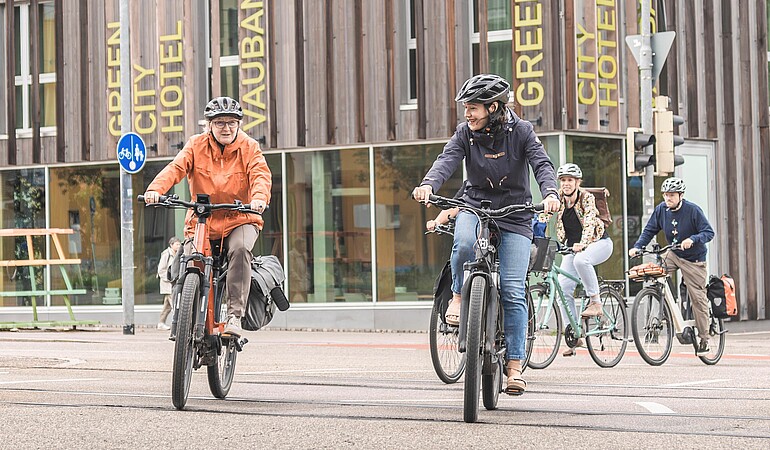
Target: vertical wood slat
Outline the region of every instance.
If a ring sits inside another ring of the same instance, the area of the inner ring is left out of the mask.
[[[698,121],[699,109],[698,88],[697,90],[698,72],[697,63],[695,15],[693,14],[685,14],[684,21],[684,33],[683,37],[686,44],[686,50],[684,56],[685,60],[685,64],[688,69],[686,72],[686,86],[687,104],[686,127],[688,136],[699,136],[699,125]],[[695,5],[693,0],[685,0],[685,11],[694,11]]]
[[[64,83],[65,74],[64,67],[64,36],[64,0],[55,0],[55,29],[56,65],[57,78],[56,113],[57,134],[56,157],[56,162],[65,162],[66,158],[66,136],[65,113],[64,105],[65,97],[68,93],[65,88]]]
[[[305,146],[316,147],[326,144],[327,136],[326,123],[327,117],[326,96],[325,91],[328,84],[326,81],[327,59],[326,43],[324,38],[326,30],[325,23],[325,2],[305,2],[304,21],[305,37],[305,45],[304,72],[311,75],[305,78],[305,91],[311,93],[311,101],[305,102],[306,138]]]
[[[576,92],[577,86],[576,68],[575,65],[576,57],[574,36],[576,36],[575,13],[574,0],[563,0],[565,21],[565,40],[564,44],[565,48],[565,58],[566,66],[564,71],[565,75],[565,97],[563,104],[567,111],[567,123],[563,125],[570,129],[575,129],[577,122],[577,96]]]
[[[210,0],[210,43],[209,41],[211,56],[211,98],[215,97],[222,96],[221,77],[221,48],[220,44],[221,36],[221,11],[220,0]]]
[[[6,0],[5,30],[7,30],[6,51],[7,58],[6,73],[7,107],[7,115],[6,120],[8,137],[7,152],[7,163],[12,166],[17,164],[16,120],[16,112],[15,69],[16,71],[15,63],[16,59],[15,52],[15,41],[14,0]]]
[[[395,37],[395,32],[394,9],[393,0],[385,0],[385,30],[386,64],[386,123],[387,140],[396,140],[396,105],[397,99],[395,91],[396,78],[395,75],[395,47],[394,43]]]
[[[770,179],[770,153],[766,150],[770,148],[770,129],[768,128],[770,120],[768,108],[764,107],[770,101],[767,90],[759,88],[756,94],[757,104],[759,105],[755,125],[758,129],[758,136],[757,148],[765,150],[759,152],[758,158],[760,179],[755,182],[757,186],[764,186],[765,180]],[[756,39],[757,47],[755,55],[758,59],[759,70],[757,80],[757,86],[768,86],[768,71],[763,69],[767,66],[768,37],[767,33],[768,27],[767,19],[766,2],[755,2],[756,27],[757,33]],[[759,296],[757,305],[758,311],[756,317],[766,319],[770,318],[770,296],[767,295],[770,290],[770,261],[763,256],[762,267],[758,274],[763,284],[764,296]],[[757,231],[762,238],[764,245],[757,246],[765,250],[770,242],[770,202],[767,197],[767,193],[762,189],[757,189],[758,195],[761,195],[759,215],[761,219],[761,229]],[[766,254],[760,251],[760,255]]]
[[[40,35],[39,24],[39,5],[38,0],[31,0],[29,8],[30,40],[30,74],[32,79],[30,97],[31,127],[32,125],[32,162],[38,165],[41,161],[40,120],[41,111],[40,104],[40,85],[39,81],[40,67],[39,63],[41,50],[39,46],[39,39],[36,37]]]
[[[336,144],[337,137],[336,128],[336,109],[335,98],[336,92],[334,80],[334,35],[333,0],[325,0],[325,40],[327,60],[326,69],[326,78],[327,82],[326,93],[326,106],[327,110],[326,117],[326,122],[327,132],[326,143],[332,145]]]
[[[305,79],[305,53],[304,10],[304,0],[295,0],[295,67],[297,98],[296,116],[297,126],[297,146],[305,146],[307,130],[305,116],[305,104],[306,100]]]
[[[362,11],[363,7],[360,0],[354,0],[353,6],[354,24],[354,58],[356,111],[356,132],[355,134],[357,142],[365,142],[366,138],[366,125],[365,102],[366,96],[361,94],[367,91],[364,78],[364,64],[365,66],[363,47],[364,36]]]
[[[425,68],[426,61],[425,42],[425,21],[424,0],[414,0],[415,16],[416,59],[417,95],[417,135],[419,139],[425,139],[427,135],[427,112]]]
[[[710,139],[718,139],[717,108],[717,89],[716,70],[705,70],[705,99],[708,105],[705,109],[706,119],[706,137]],[[703,12],[704,30],[703,35],[706,37],[702,43],[705,53],[705,59],[704,63],[706,68],[716,68],[715,53],[715,40],[708,37],[716,35],[714,17],[713,0],[703,0]]]
[[[488,0],[477,0],[478,8],[477,16],[478,18],[478,26],[480,42],[479,43],[479,68],[478,66],[479,73],[489,73],[489,60],[488,37]]]
[[[91,150],[90,127],[91,119],[90,110],[91,106],[90,79],[89,44],[88,33],[91,26],[89,18],[88,5],[88,0],[80,0],[79,7],[81,25],[79,29],[80,77],[80,88],[82,101],[81,106],[80,127],[81,125],[81,151],[80,156],[83,161],[89,161],[91,158]]]
[[[267,57],[268,99],[268,114],[271,119],[269,122],[269,131],[268,146],[277,147],[278,143],[277,96],[278,75],[275,65],[275,59],[276,47],[275,42],[276,38],[274,25],[275,19],[274,7],[275,3],[268,3],[264,5],[266,10],[267,34],[266,49]]]
[[[669,97],[670,101],[669,105],[674,114],[683,115],[679,110],[680,99],[679,94],[679,68],[677,64],[678,59],[678,47],[675,41],[670,50],[667,59],[669,63],[664,65],[664,71],[661,75],[665,75],[666,87],[666,91],[660,93]],[[676,26],[678,18],[676,13],[677,9],[675,3],[679,0],[666,0],[665,7],[665,31],[676,30]]]
[[[454,99],[457,87],[458,86],[456,73],[457,69],[457,56],[455,32],[456,24],[456,19],[454,6],[453,2],[446,2],[445,5],[447,42],[447,75],[448,79],[447,88],[447,98],[450,99],[446,108],[446,134],[451,136],[456,126],[457,107]]]

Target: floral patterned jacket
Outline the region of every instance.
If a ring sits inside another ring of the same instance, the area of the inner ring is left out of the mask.
[[[582,235],[580,243],[586,245],[590,244],[602,238],[605,231],[605,225],[600,219],[594,195],[578,187],[578,199],[575,205],[575,210],[578,218],[583,227]],[[558,241],[563,243],[566,239],[566,235],[562,219],[566,205],[563,193],[560,189],[559,193],[561,202],[560,208],[557,214],[556,231]]]

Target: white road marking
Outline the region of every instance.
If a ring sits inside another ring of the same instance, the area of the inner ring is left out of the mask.
[[[635,402],[646,409],[651,413],[656,414],[674,414],[675,412],[667,407],[658,403],[652,402]]]
[[[74,378],[72,379],[50,379],[28,380],[6,381],[0,381],[0,385],[23,384],[28,384],[30,383],[35,384],[48,383],[71,382],[98,381],[103,380],[100,378]]]
[[[717,383],[728,382],[732,380],[726,379],[713,379],[711,380],[705,380],[688,382],[676,383],[661,385],[661,387],[678,387],[685,386],[700,385],[713,383]]]
[[[264,371],[256,372],[237,372],[237,375],[266,375],[277,374],[300,373],[345,373],[356,374],[363,373],[368,374],[372,371],[361,371],[360,368],[338,368],[336,369],[307,369],[285,370]],[[401,371],[377,371],[377,373],[427,373],[432,372],[429,370],[405,370]]]

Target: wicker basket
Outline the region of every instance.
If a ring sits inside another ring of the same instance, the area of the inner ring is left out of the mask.
[[[650,277],[657,278],[661,277],[666,276],[666,270],[661,266],[657,264],[651,262],[638,265],[633,267],[627,272],[630,280],[635,281],[643,281],[645,277]]]
[[[530,258],[529,271],[534,272],[546,272],[550,271],[554,261],[558,246],[556,242],[552,241],[548,238],[537,238],[536,236],[533,240]]]

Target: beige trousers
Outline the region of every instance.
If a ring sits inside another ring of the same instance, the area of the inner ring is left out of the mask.
[[[709,303],[706,295],[707,273],[706,262],[691,262],[679,257],[672,251],[667,251],[664,257],[665,268],[670,272],[680,269],[685,283],[687,287],[688,296],[691,303],[699,338],[709,340]]]

